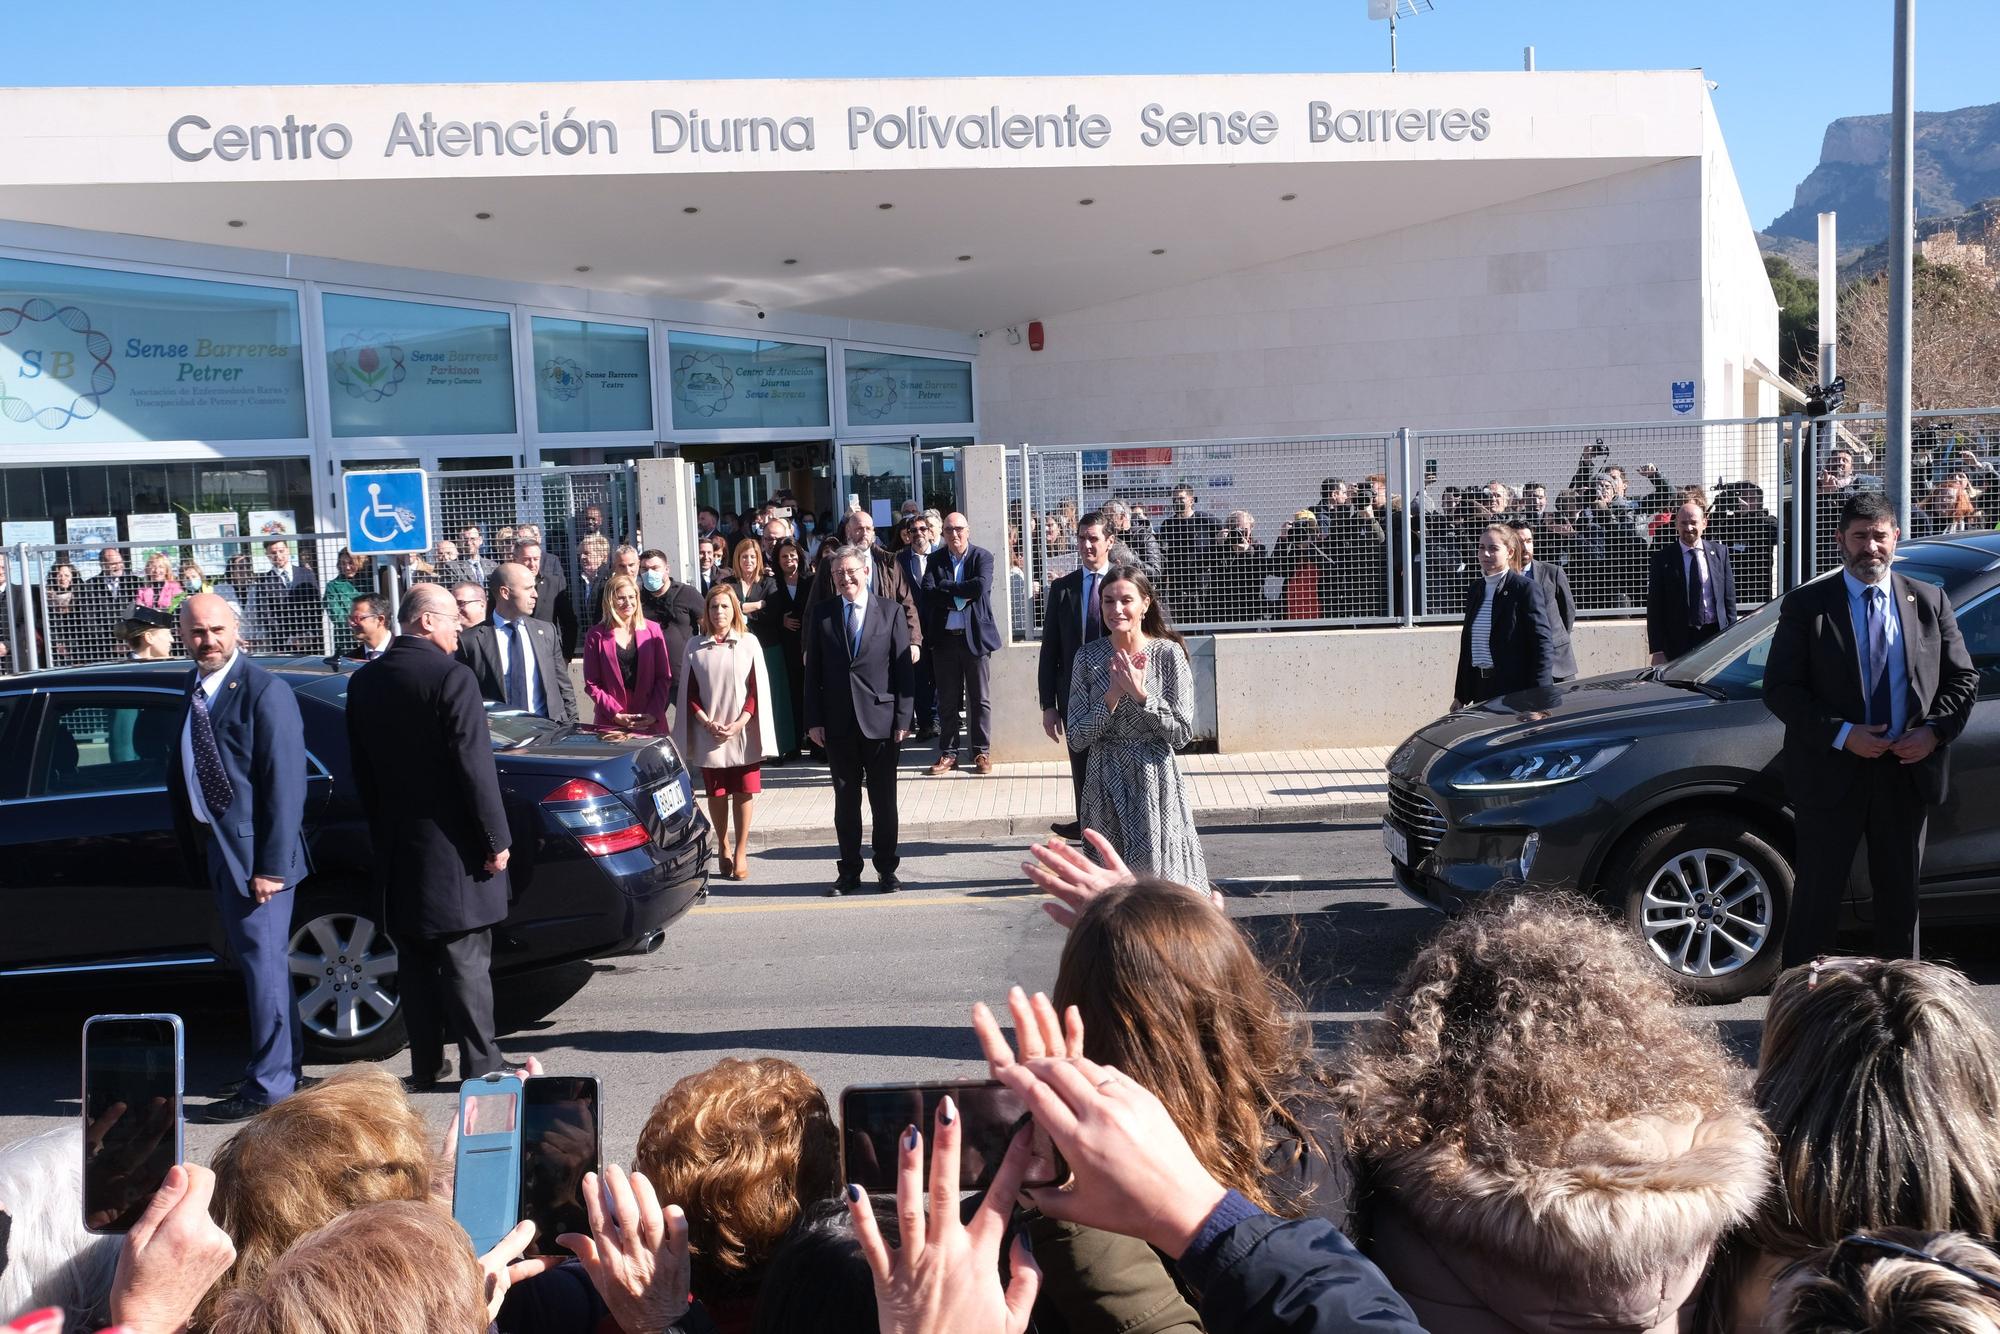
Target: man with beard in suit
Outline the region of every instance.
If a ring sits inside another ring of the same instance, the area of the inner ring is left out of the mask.
[[[472,670],[482,697],[562,724],[579,720],[567,660],[561,656],[554,627],[534,615],[538,593],[534,577],[526,565],[510,561],[501,563],[494,578],[491,613],[485,622],[466,630],[456,643],[456,657]]]

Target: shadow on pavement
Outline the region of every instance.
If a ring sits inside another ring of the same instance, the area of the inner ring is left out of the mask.
[[[741,1050],[763,1053],[804,1053],[875,1057],[909,1057],[969,1061],[982,1059],[977,1040],[968,1024],[949,1026],[891,1025],[815,1028],[794,1027],[683,1033],[655,1029],[569,1031],[556,1038],[520,1034],[505,1042],[509,1055],[521,1056],[563,1047],[595,1052],[648,1054],[723,1053]]]

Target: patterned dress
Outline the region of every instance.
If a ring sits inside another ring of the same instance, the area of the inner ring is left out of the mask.
[[[1135,873],[1151,875],[1198,889],[1207,889],[1209,880],[1195,827],[1189,794],[1174,753],[1192,738],[1195,705],[1193,673],[1183,649],[1169,640],[1153,640],[1146,645],[1144,683],[1147,699],[1143,706],[1122,697],[1114,710],[1104,704],[1115,649],[1109,636],[1081,646],[1074,661],[1067,722],[1070,746],[1088,751],[1080,823],[1103,834]]]

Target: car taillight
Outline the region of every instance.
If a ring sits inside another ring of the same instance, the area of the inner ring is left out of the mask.
[[[549,793],[541,803],[562,826],[575,835],[585,851],[593,857],[606,857],[642,846],[650,837],[642,823],[627,806],[601,785],[587,779],[571,779]]]

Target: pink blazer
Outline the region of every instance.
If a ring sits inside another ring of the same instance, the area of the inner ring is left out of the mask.
[[[638,660],[634,687],[628,692],[617,662],[617,643],[611,628],[601,624],[592,627],[584,637],[583,658],[585,688],[595,706],[594,720],[601,725],[613,725],[618,712],[650,713],[656,720],[655,733],[667,735],[667,717],[672,698],[672,670],[667,642],[658,624],[642,616],[637,637]]]

